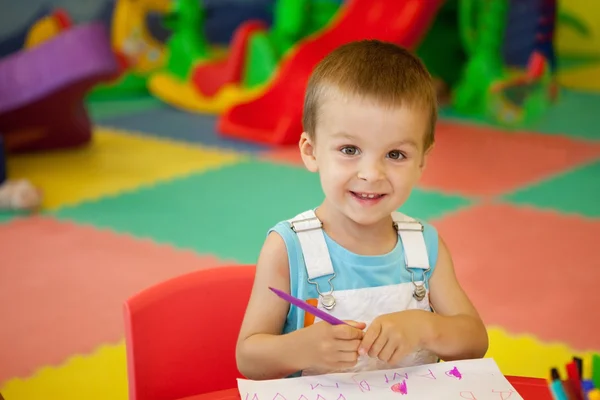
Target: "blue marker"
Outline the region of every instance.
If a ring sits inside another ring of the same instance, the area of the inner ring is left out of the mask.
[[[551,372],[551,378],[550,389],[552,393],[554,400],[569,400],[569,399],[565,392],[557,369],[552,367]]]
[[[584,395],[584,399],[587,400],[588,398],[588,393],[594,389],[595,389],[595,387],[593,382],[590,378],[590,380],[583,380],[582,383],[582,391]]]

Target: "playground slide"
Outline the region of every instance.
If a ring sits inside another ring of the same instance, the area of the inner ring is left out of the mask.
[[[444,0],[348,0],[338,19],[332,22],[332,26],[319,35],[300,43],[283,62],[278,72],[267,90],[255,100],[234,106],[219,117],[218,128],[223,136],[274,145],[284,145],[296,143],[302,131],[301,121],[304,92],[309,77],[315,65],[327,54],[340,45],[356,40],[367,39],[377,39],[396,43],[405,47],[413,48],[427,30]]]
[[[225,85],[240,82],[242,78],[249,38],[254,32],[267,30],[267,26],[262,21],[250,20],[242,24],[235,32],[231,41],[229,54],[224,58],[215,60],[196,66],[192,73],[192,80],[196,89],[203,95],[208,97],[216,95]]]

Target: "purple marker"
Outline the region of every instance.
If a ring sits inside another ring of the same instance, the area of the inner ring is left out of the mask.
[[[281,298],[303,310],[333,325],[337,325],[346,324],[345,322],[315,307],[303,301],[277,289],[270,287],[268,288]]]

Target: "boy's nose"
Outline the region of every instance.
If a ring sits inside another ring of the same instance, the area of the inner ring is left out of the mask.
[[[359,169],[358,176],[359,179],[372,182],[372,181],[376,181],[382,179],[383,175],[383,169],[380,163],[372,162],[365,163],[367,162],[361,164]]]

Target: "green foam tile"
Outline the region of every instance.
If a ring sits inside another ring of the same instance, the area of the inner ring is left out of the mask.
[[[32,215],[34,215],[27,211],[12,211],[0,210],[0,224],[7,223],[15,219],[20,218],[26,218]]]
[[[138,97],[110,100],[87,100],[87,106],[92,120],[96,122],[109,118],[155,109],[163,106],[163,104],[157,99],[151,96],[142,96]]]
[[[472,201],[466,198],[455,195],[449,195],[435,191],[429,190],[425,190],[417,188],[411,194],[408,200],[399,210],[407,215],[429,221],[443,217],[446,214],[471,205]]]
[[[6,212],[0,212],[0,224],[5,223],[15,218],[15,214]]]
[[[563,89],[560,94],[559,100],[541,119],[527,129],[538,131],[549,134],[563,134],[578,139],[583,139],[595,141],[600,140],[600,128],[597,115],[600,108],[600,94]]]
[[[600,179],[600,160],[555,176],[533,185],[522,188],[504,197],[504,199],[512,203],[533,206],[546,209],[553,209],[561,212],[578,214],[589,217],[600,217]]]
[[[301,212],[316,206],[322,201],[323,196],[318,176],[296,166],[275,165],[267,162],[250,160],[245,162],[167,182],[110,198],[105,198],[59,210],[53,213],[57,217],[128,233],[185,248],[191,248],[200,253],[209,253],[219,257],[245,263],[254,263],[266,236],[268,229],[281,220],[288,219]],[[467,200],[427,191],[415,190],[402,211],[408,214],[425,219],[437,217],[466,204]]]
[[[566,89],[561,89],[559,99],[556,104],[552,105],[540,119],[530,124],[517,128],[511,128],[507,131],[527,130],[552,135],[563,135],[578,139],[596,141],[600,140],[600,127],[598,123],[597,115],[600,108],[600,94],[583,92]],[[481,116],[468,116],[460,113],[450,106],[440,108],[440,119],[469,123],[505,129],[502,125],[489,122]]]

